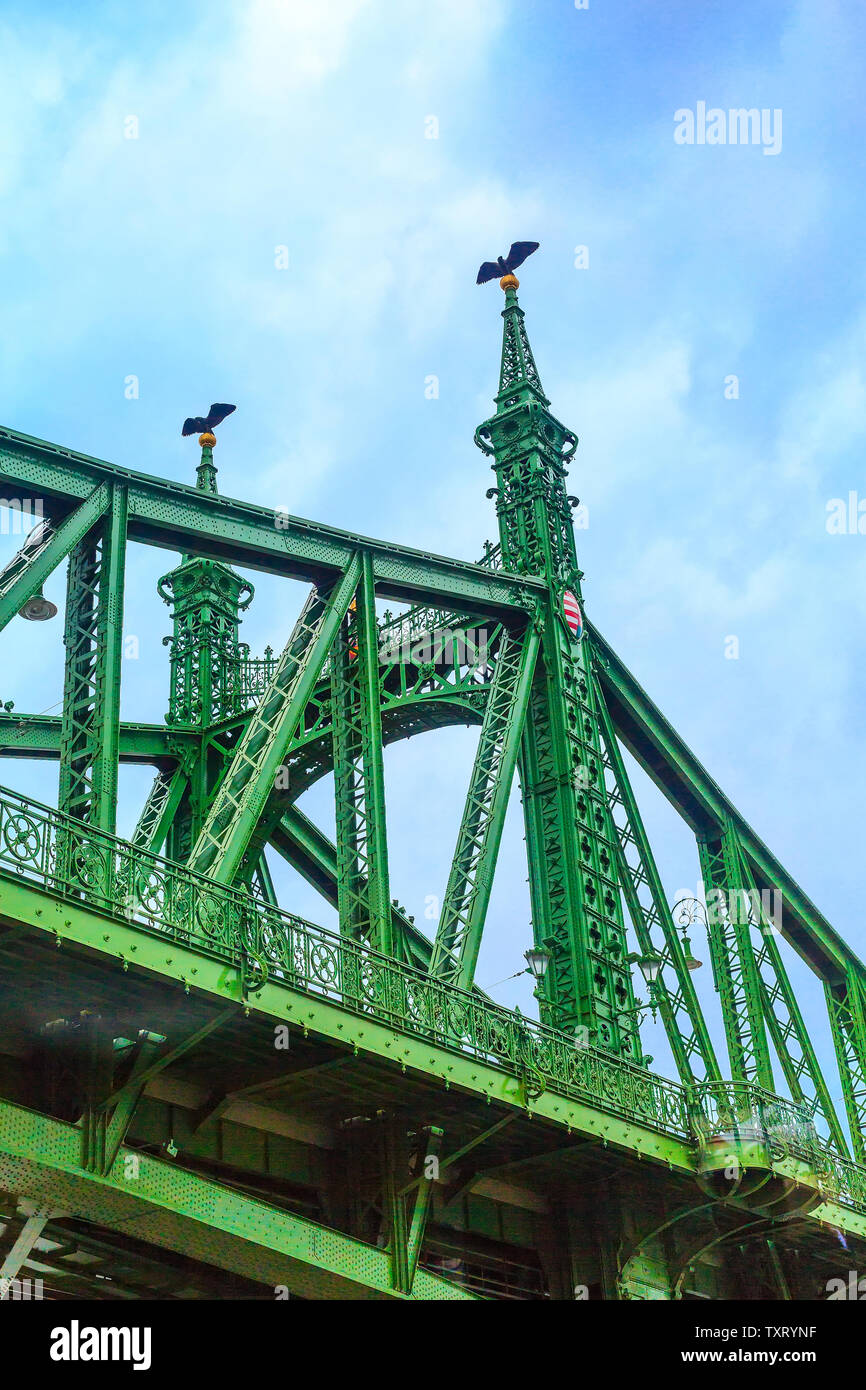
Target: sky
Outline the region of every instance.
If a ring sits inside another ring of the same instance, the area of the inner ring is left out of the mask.
[[[495,531],[488,466],[471,441],[497,390],[501,297],[495,284],[475,287],[477,266],[521,238],[542,247],[521,271],[520,301],[551,408],[581,439],[569,477],[590,521],[577,535],[588,614],[752,825],[861,956],[866,666],[866,535],[827,529],[835,499],[866,498],[862,461],[866,392],[862,63],[866,12],[856,1],[642,0],[436,0],[190,0],[183,5],[6,0],[0,12],[0,72],[6,117],[0,125],[0,423],[144,472],[192,482],[198,450],[179,425],[217,399],[238,402],[215,451],[223,493],[389,540],[474,560]],[[386,750],[392,890],[423,925],[426,899],[443,893],[477,733],[461,728],[417,738]],[[171,554],[132,547],[125,630],[139,638],[140,659],[124,662],[123,717],[161,721],[166,706],[168,612],[154,592]],[[529,912],[519,807],[514,797],[477,978],[503,1002],[533,1008],[527,978],[496,983],[522,967]],[[57,710],[62,688],[60,621],[37,628],[17,620],[1,635],[0,696],[21,711]],[[670,898],[697,882],[695,848],[672,810],[636,769],[635,782]],[[697,108],[759,108],[774,122],[774,143],[680,143],[675,132]],[[300,586],[252,575],[258,593],[242,631],[254,650],[282,647],[303,598]],[[53,801],[57,775],[43,765],[6,762],[4,783]],[[282,874],[285,905],[328,925],[334,917],[306,884]],[[119,826],[129,834],[150,781],[143,769],[123,774]],[[820,1031],[819,984],[796,961],[791,972],[809,1022]],[[332,791],[323,781],[302,804],[327,829],[333,822]],[[61,606],[65,574],[58,570],[45,590]],[[4,560],[21,538],[0,534]]]

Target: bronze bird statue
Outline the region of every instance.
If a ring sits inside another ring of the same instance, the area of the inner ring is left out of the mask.
[[[476,284],[485,283],[498,277],[503,277],[510,274],[526,260],[539,246],[538,242],[527,241],[513,243],[506,258],[498,257],[496,262],[484,262],[479,269]]]
[[[221,423],[227,416],[237,410],[234,404],[215,403],[210,406],[209,414],[205,417],[188,417],[183,424],[182,433],[183,437],[197,433],[211,433],[215,427]]]

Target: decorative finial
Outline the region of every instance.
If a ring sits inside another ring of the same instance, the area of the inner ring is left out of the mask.
[[[208,447],[212,449],[217,443],[216,437],[211,431],[206,431],[199,436],[198,443],[203,448]]]
[[[516,291],[519,287],[519,280],[512,274],[507,274],[500,279],[500,287],[503,291],[514,290]]]
[[[507,258],[498,257],[496,262],[484,262],[479,269],[476,284],[482,284],[501,276],[500,285],[503,290],[518,288],[518,283],[512,272],[539,248],[539,242],[517,242],[512,244]]]

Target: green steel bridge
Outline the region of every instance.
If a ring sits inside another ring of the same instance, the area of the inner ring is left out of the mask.
[[[731,803],[593,626],[575,630],[583,596],[565,473],[577,439],[549,410],[511,276],[506,276],[499,393],[474,441],[491,462],[500,540],[475,564],[359,536],[218,495],[211,434],[202,435],[196,487],[148,476],[0,428],[0,493],[20,505],[39,504],[46,519],[0,575],[0,627],[51,615],[42,584],[68,561],[62,712],[57,717],[0,710],[0,753],[59,764],[57,808],[0,787],[0,1297],[29,1276],[55,1298],[817,1299],[866,1252],[866,970]],[[383,745],[454,724],[479,726],[477,747],[434,941],[395,903],[389,883]],[[537,982],[538,1021],[497,1005],[474,979],[508,800],[517,775],[523,808],[532,917],[524,941]],[[172,612],[168,714],[160,724],[120,720],[124,584],[129,540],[181,554],[158,588]],[[631,784],[624,749],[658,786],[694,834],[707,901],[689,912],[705,919],[714,992],[699,999],[690,942],[669,903]],[[306,582],[310,594],[281,654],[252,657],[238,630],[254,589],[232,566]],[[822,983],[836,1066],[826,1078],[784,963],[796,953]],[[271,871],[278,855],[338,910],[339,930],[327,930],[279,905]],[[119,764],[149,764],[154,780],[131,840],[115,834]],[[333,842],[296,805],[303,791],[332,772],[337,824]],[[665,1032],[674,1076],[658,1075],[643,1048],[638,982]]]

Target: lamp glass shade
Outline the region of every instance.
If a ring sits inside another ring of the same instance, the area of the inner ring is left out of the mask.
[[[657,953],[650,951],[639,958],[638,963],[640,969],[647,984],[652,984],[658,977],[662,964],[662,957]]]
[[[549,952],[542,948],[532,948],[524,953],[528,968],[535,979],[540,981],[544,978],[550,959]]]
[[[40,589],[25,602],[19,611],[19,615],[30,621],[45,621],[55,617],[58,611],[56,604],[45,598]]]

